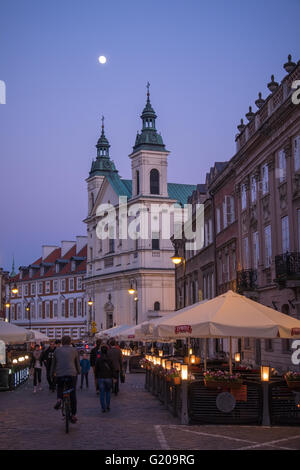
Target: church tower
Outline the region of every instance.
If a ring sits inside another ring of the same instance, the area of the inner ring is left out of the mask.
[[[165,148],[161,135],[157,133],[156,126],[156,114],[150,103],[149,82],[147,83],[147,100],[146,105],[141,115],[142,123],[142,128],[141,133],[137,133],[135,144],[132,153],[128,156],[131,160],[132,176],[132,198],[136,198],[141,196],[158,197],[168,197],[167,180],[167,158],[169,153]]]
[[[93,209],[98,193],[106,175],[113,173],[117,173],[116,167],[113,162],[110,158],[109,151],[110,146],[109,142],[106,137],[104,131],[104,118],[102,115],[102,126],[101,135],[96,145],[97,153],[96,160],[93,160],[89,176],[87,180],[88,186],[88,214],[90,215]]]

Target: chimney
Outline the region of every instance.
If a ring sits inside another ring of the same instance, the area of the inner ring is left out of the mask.
[[[76,236],[76,254],[77,254],[82,250],[85,245],[87,245],[88,239],[88,237],[86,236]]]
[[[61,258],[63,258],[66,253],[75,245],[75,241],[62,241],[61,244]]]
[[[58,248],[58,246],[48,245],[43,245],[42,248],[42,259],[45,260],[54,250]]]

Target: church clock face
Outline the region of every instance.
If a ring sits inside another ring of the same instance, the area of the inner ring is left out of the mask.
[[[104,167],[109,169],[110,167],[110,162],[106,161],[108,162],[104,162]]]

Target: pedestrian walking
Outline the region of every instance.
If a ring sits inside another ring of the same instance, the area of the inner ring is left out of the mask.
[[[62,346],[55,350],[51,367],[51,378],[56,374],[57,386],[57,402],[54,407],[56,409],[60,408],[62,403],[64,386],[71,389],[70,395],[71,409],[72,416],[71,417],[71,422],[76,424],[77,420],[76,414],[77,410],[76,386],[77,376],[81,373],[78,352],[71,345],[71,336],[64,336],[62,339]]]
[[[41,391],[42,389],[41,385],[42,367],[42,359],[41,361],[42,355],[42,351],[39,345],[37,343],[34,348],[34,350],[32,354],[31,365],[30,365],[32,372],[33,370],[34,382],[34,386],[33,393],[37,393],[37,386],[39,383],[38,390]]]
[[[99,388],[97,379],[95,371],[95,367],[97,359],[100,357],[101,340],[97,338],[96,342],[96,346],[91,350],[90,357],[90,364],[93,370],[94,374],[95,385],[96,389],[96,393],[99,394]]]
[[[114,371],[113,378],[113,392],[117,395],[119,391],[119,385],[120,373],[122,376],[123,372],[123,360],[122,353],[120,349],[115,340],[116,339],[111,339],[110,342],[110,348],[108,351],[108,356],[109,358],[112,362]]]
[[[114,373],[113,365],[111,360],[108,356],[108,350],[107,346],[101,346],[101,352],[100,357],[96,360],[95,371],[96,376],[100,392],[100,403],[102,408],[102,412],[110,411],[110,400],[111,396],[112,380]]]
[[[55,349],[56,349],[54,341],[51,341],[49,347],[43,353],[41,359],[43,364],[45,365],[46,371],[47,380],[49,385],[49,390],[53,392],[55,392],[56,387],[55,382],[55,380],[52,380],[51,375],[51,367]]]
[[[83,387],[84,378],[86,381],[86,388],[88,388],[88,375],[90,368],[90,362],[88,358],[87,359],[87,354],[84,354],[82,359],[80,360],[81,374],[81,384],[80,389],[84,388]]]

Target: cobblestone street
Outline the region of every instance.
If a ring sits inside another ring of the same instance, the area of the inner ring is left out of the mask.
[[[144,390],[144,374],[131,374],[126,376],[126,383],[122,384],[119,396],[112,398],[110,413],[103,414],[100,409],[99,398],[95,393],[94,384],[90,373],[90,390],[77,391],[78,401],[78,423],[71,426],[69,435],[65,434],[61,412],[53,409],[56,399],[55,394],[49,392],[46,382],[42,391],[33,396],[32,379],[13,392],[1,392],[0,397],[0,449],[89,449],[122,450],[144,449],[161,450],[265,449],[300,449],[300,430],[296,427],[276,427],[270,428],[243,426],[181,426],[178,419],[173,417],[156,398]]]

